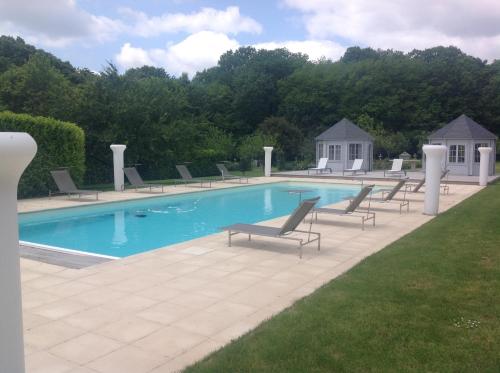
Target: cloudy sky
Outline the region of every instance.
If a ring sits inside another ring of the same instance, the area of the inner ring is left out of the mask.
[[[146,64],[164,67],[169,73],[178,75],[185,71],[192,76],[195,72],[216,64],[219,57],[225,51],[247,45],[263,48],[287,47],[290,51],[307,53],[312,60],[325,57],[336,61],[348,47],[354,45],[407,51],[441,45],[455,45],[470,54],[487,60],[500,59],[500,0],[218,0],[0,0],[0,34],[20,36],[30,43],[47,50],[77,66],[99,71],[108,60],[116,63],[121,71]]]

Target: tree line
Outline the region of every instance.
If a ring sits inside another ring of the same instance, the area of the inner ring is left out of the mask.
[[[75,123],[86,132],[86,179],[88,183],[107,182],[112,178],[110,143],[127,144],[126,163],[142,165],[142,172],[149,178],[175,177],[174,164],[191,161],[196,174],[213,172],[213,163],[224,160],[237,162],[242,169],[250,168],[250,160],[261,158],[263,145],[275,145],[279,164],[283,167],[303,167],[314,160],[314,137],[342,118],[347,117],[375,136],[374,156],[391,157],[405,150],[411,154],[418,153],[428,134],[463,113],[469,115],[494,133],[500,133],[500,60],[490,63],[468,55],[453,47],[439,47],[405,53],[396,51],[354,47],[348,49],[339,61],[322,60],[310,62],[305,54],[292,53],[285,49],[265,50],[244,47],[222,54],[217,65],[196,74],[191,80],[185,75],[176,78],[161,68],[146,66],[130,69],[121,74],[113,64],[107,63],[99,73],[77,68],[44,51],[27,44],[20,38],[0,36],[0,110],[51,117]]]

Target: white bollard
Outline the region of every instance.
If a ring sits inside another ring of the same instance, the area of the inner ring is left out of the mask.
[[[271,167],[272,155],[273,147],[263,147],[263,148],[265,152],[265,175],[266,177],[270,177],[271,175]]]
[[[124,152],[127,146],[125,145],[114,144],[109,146],[113,152],[114,177],[115,191],[124,191],[124,174],[123,170],[124,166]]]
[[[425,184],[424,211],[425,215],[437,215],[439,210],[440,187],[442,168],[441,168],[443,157],[445,156],[447,149],[445,145],[423,145],[423,151],[426,155]]]
[[[490,165],[490,153],[492,152],[492,148],[490,147],[479,147],[478,150],[480,153],[480,164],[479,181],[479,185],[482,186],[486,186],[488,182],[489,171]]]
[[[18,225],[17,208],[17,191],[19,179],[26,168],[35,156],[37,149],[36,143],[30,135],[26,133],[0,132],[0,372],[21,373],[25,372],[24,361],[24,354],[20,270]]]

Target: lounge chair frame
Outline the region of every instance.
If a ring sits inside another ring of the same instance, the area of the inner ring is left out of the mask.
[[[247,234],[250,242],[252,235],[291,240],[298,242],[299,256],[302,259],[303,251],[303,246],[317,241],[317,250],[320,251],[321,234],[317,232],[312,231],[313,218],[310,222],[308,231],[296,229],[297,227],[312,210],[312,209],[320,197],[316,197],[316,198],[304,200],[294,211],[280,228],[251,224],[235,224],[225,227],[220,228],[228,232],[228,246],[232,248],[232,236],[239,234]],[[294,237],[290,235],[294,233],[307,234],[307,239],[302,237]]]
[[[375,219],[376,215],[375,212],[370,211],[371,203],[371,198],[373,189],[376,185],[366,185],[358,194],[358,195],[351,199],[349,204],[344,210],[331,208],[314,208],[313,212],[315,215],[315,220],[318,221],[318,213],[324,213],[342,217],[352,217],[361,218],[362,226],[363,231],[365,227],[365,222],[369,220],[373,220],[372,224],[375,226]],[[362,202],[364,201],[368,195],[368,208],[366,213],[357,210]]]
[[[165,185],[161,184],[157,184],[149,183],[144,182],[142,178],[135,167],[126,167],[122,169],[131,185],[136,191],[142,188],[148,188],[151,193],[153,188],[161,188],[161,191],[163,194]],[[123,187],[125,190],[125,185]]]
[[[404,173],[404,176],[406,176],[406,170],[403,169],[403,159],[393,159],[392,164],[392,166],[390,170],[384,170],[384,176],[385,178],[386,174],[392,175],[397,174],[401,177]],[[395,167],[398,166],[400,167]]]
[[[352,172],[352,175],[356,175],[357,172],[360,171],[364,172],[365,176],[367,174],[367,170],[361,169],[364,160],[362,159],[355,159],[353,163],[353,166],[349,169],[344,169],[342,174],[344,177],[346,171],[347,172]],[[356,166],[358,167],[355,167]]]
[[[95,195],[95,199],[98,200],[99,191],[78,189],[75,184],[69,172],[68,168],[61,168],[56,170],[50,171],[52,177],[55,183],[59,190],[59,192],[56,192],[49,190],[49,199],[56,195],[67,195],[69,200],[72,195],[77,195],[80,200],[83,195]]]
[[[308,175],[311,173],[309,172],[315,170],[316,172],[316,174],[321,173],[324,171],[329,170],[331,174],[332,172],[332,168],[328,167],[327,166],[328,158],[324,157],[319,159],[317,167],[309,168],[308,169]]]
[[[406,178],[401,180],[391,189],[383,189],[379,190],[382,194],[382,198],[371,198],[372,201],[383,203],[399,203],[400,214],[402,214],[402,210],[405,205],[408,213],[409,211],[409,200],[406,200],[406,195],[407,191],[404,187],[404,195],[402,201],[396,200],[393,199],[398,192],[403,188],[408,179]]]
[[[424,185],[426,180],[425,175],[424,178],[417,183],[406,183],[405,185],[405,189],[410,192],[413,193],[418,193],[423,185]],[[440,188],[442,189],[442,193],[445,194],[449,194],[449,186],[446,179],[444,184],[440,184]],[[441,176],[441,180],[445,178],[446,177],[447,178],[449,171],[448,169],[444,170],[443,169]]]
[[[186,185],[190,183],[200,183],[200,187],[202,188],[207,187],[203,185],[207,183],[209,183],[208,184],[208,188],[212,188],[211,187],[212,180],[208,179],[198,178],[193,178],[190,172],[186,166],[184,165],[176,165],[176,168],[179,173],[181,177],[181,180],[177,180],[176,182],[184,183]]]
[[[246,183],[250,182],[249,181],[247,177],[238,176],[230,174],[225,165],[221,163],[217,163],[219,164],[215,164],[221,173],[221,180],[222,182],[226,182],[228,180],[239,180],[239,183],[243,183],[243,179],[246,179]]]

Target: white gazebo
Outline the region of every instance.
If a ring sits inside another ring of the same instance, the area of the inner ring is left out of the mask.
[[[348,119],[344,118],[325,131],[315,138],[316,146],[316,160],[326,157],[328,158],[328,167],[335,171],[342,171],[345,169],[351,168],[355,159],[363,159],[362,169],[366,171],[371,171],[373,166],[373,137]]]
[[[450,169],[450,174],[459,175],[478,176],[479,172],[480,158],[479,147],[491,147],[493,150],[489,162],[489,175],[495,175],[495,160],[497,136],[486,129],[469,117],[463,114],[432,134],[428,138],[429,144],[438,145],[445,145],[447,148],[447,153],[444,160],[443,169]]]

